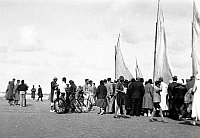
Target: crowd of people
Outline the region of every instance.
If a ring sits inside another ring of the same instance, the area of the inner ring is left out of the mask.
[[[5,96],[6,100],[8,100],[9,105],[14,105],[22,107],[25,107],[26,105],[26,97],[27,91],[29,87],[28,86],[24,81],[25,80],[17,80],[16,85],[15,82],[15,78],[13,78],[12,81],[9,81],[8,84],[6,91],[6,95]],[[38,102],[40,97],[42,102],[43,93],[42,95],[42,89],[39,84],[38,93]],[[35,102],[35,96],[36,90],[33,84],[33,88],[31,90],[31,99],[32,97]]]
[[[83,86],[76,86],[73,80],[69,80],[69,84],[68,85],[67,80],[64,76],[60,84],[57,83],[58,78],[54,77],[51,83],[51,87],[50,100],[51,104],[50,108],[50,112],[55,112],[54,107],[54,102],[55,98],[60,96],[66,99],[66,102],[69,106],[70,102],[70,97],[73,93],[82,92],[85,99],[89,99],[93,105],[89,108],[94,111],[93,106],[95,105],[100,108],[99,115],[108,114],[114,114],[114,118],[129,118],[132,116],[148,116],[150,122],[155,122],[154,116],[160,116],[162,122],[166,123],[165,116],[176,120],[189,119],[193,119],[192,124],[196,125],[196,121],[200,118],[200,103],[197,98],[200,97],[200,78],[200,74],[195,75],[197,76],[193,76],[184,83],[184,80],[176,78],[178,76],[174,76],[169,84],[166,84],[161,77],[154,82],[150,79],[144,82],[144,79],[139,77],[135,79],[134,78],[129,81],[125,80],[123,76],[121,76],[113,82],[111,78],[104,79],[100,81],[100,82],[97,88],[92,80],[86,79]],[[6,92],[6,98],[10,105],[15,105],[26,106],[26,95],[28,88],[27,84],[24,83],[24,80],[17,80],[17,84],[14,79],[9,82]],[[42,89],[39,84],[38,89],[38,101],[43,98]],[[33,84],[31,91],[31,97],[35,101],[36,89]],[[70,112],[75,112],[75,108],[68,107]],[[19,104],[19,100],[22,102]]]
[[[178,79],[177,76],[174,76],[169,84],[164,83],[163,78],[161,77],[153,83],[152,78],[145,82],[143,78],[130,79],[132,81],[125,80],[123,76],[120,76],[119,79],[115,80],[112,82],[111,78],[101,80],[97,88],[92,81],[93,80],[85,79],[85,84],[81,87],[79,86],[78,88],[82,90],[84,94],[84,98],[88,98],[92,101],[93,105],[96,105],[100,110],[99,115],[108,114],[114,114],[114,118],[119,118],[121,117],[126,118],[130,118],[130,116],[148,116],[151,123],[155,121],[154,116],[160,116],[162,122],[166,123],[167,122],[165,118],[166,117],[177,120],[188,119],[194,119],[192,123],[195,125],[197,120],[200,115],[200,111],[199,103],[197,99],[194,95],[199,93],[196,88],[199,86],[198,81],[200,79],[200,75],[195,76],[191,76],[191,78],[186,80],[186,82],[182,79]],[[51,108],[50,112],[54,112],[53,105],[53,98],[56,90],[60,89],[60,93],[66,96],[66,101],[70,103],[69,99],[70,93],[77,91],[77,86],[76,86],[72,80],[69,81],[70,84],[66,84],[66,78],[61,79],[63,80],[61,85],[57,85],[57,78],[54,78],[51,84]]]

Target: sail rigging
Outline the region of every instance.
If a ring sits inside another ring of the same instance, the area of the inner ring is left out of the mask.
[[[132,75],[126,66],[121,52],[120,47],[120,35],[119,33],[117,44],[115,47],[115,79],[117,79],[121,76],[123,76],[125,79],[130,80],[134,77]]]
[[[168,59],[167,50],[167,43],[165,29],[164,22],[164,18],[162,9],[160,5],[160,0],[158,0],[158,4],[157,19],[156,25],[155,40],[154,60],[154,66],[153,77],[153,81],[155,81],[159,79],[161,77],[163,77],[163,81],[168,84],[169,82],[172,78],[172,74],[169,63]]]

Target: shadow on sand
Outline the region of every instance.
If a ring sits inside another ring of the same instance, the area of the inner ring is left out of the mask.
[[[199,126],[200,128],[200,124],[198,123],[195,124],[197,125],[193,125],[191,122],[193,121],[189,120],[184,120],[184,121],[179,123],[179,124],[192,126]]]

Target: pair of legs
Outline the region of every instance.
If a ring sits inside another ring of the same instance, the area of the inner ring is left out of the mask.
[[[54,98],[54,90],[51,90],[50,99],[51,104],[50,107],[50,112],[54,112],[55,111],[54,108],[54,100],[53,102]]]
[[[117,92],[117,96],[116,99],[117,103],[115,111],[115,113],[114,117],[117,117],[119,109],[122,109],[123,110],[123,114],[126,115],[125,103],[124,94],[119,92],[118,94]]]
[[[100,108],[100,112],[97,114],[103,115],[105,112],[105,108],[101,107]]]
[[[150,117],[150,121],[153,122],[154,121],[153,118],[155,114],[157,108],[158,109],[159,109],[160,114],[162,121],[162,122],[166,123],[165,119],[164,118],[162,110],[159,104],[159,102],[155,102],[157,103],[153,103],[154,105],[153,109],[152,114]]]
[[[21,99],[20,97],[21,101],[21,102],[20,106],[24,106],[25,107],[26,106],[26,102],[25,99],[26,101],[25,94],[21,94]]]
[[[133,98],[132,101],[132,107],[130,115],[132,116],[137,115],[135,116],[140,116],[141,112],[141,99],[135,98]]]
[[[18,104],[19,100],[15,100],[14,103],[15,105],[19,105],[19,102]]]
[[[112,113],[112,109],[114,100],[114,97],[113,96],[111,96],[108,98],[107,99],[108,106],[107,104],[106,110],[108,113]]]
[[[144,108],[144,114],[148,115],[146,116],[151,116],[151,113],[152,109],[146,108]]]
[[[40,98],[41,100],[41,102],[42,100],[43,102],[42,97],[38,97],[38,102]]]
[[[13,105],[13,99],[9,99],[11,100],[8,100],[8,103],[11,105]]]

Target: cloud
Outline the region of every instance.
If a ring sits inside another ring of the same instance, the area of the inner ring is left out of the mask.
[[[8,49],[7,46],[0,46],[0,53],[6,53]]]
[[[24,51],[28,52],[35,51],[39,51],[45,48],[43,46],[42,48],[41,42],[39,36],[39,32],[36,27],[37,26],[31,25],[27,25],[22,27],[17,30],[16,37],[16,41],[14,41],[14,43],[12,47],[12,50],[15,51]]]

